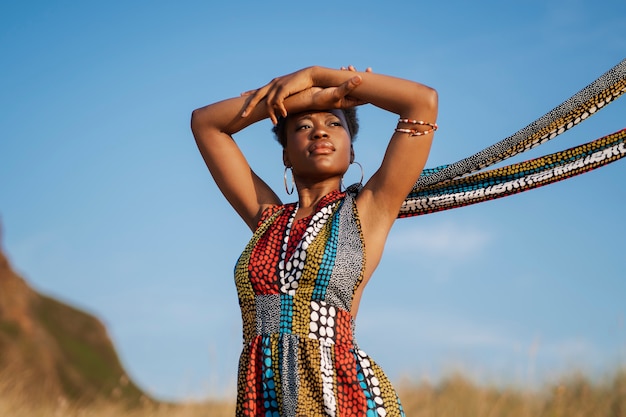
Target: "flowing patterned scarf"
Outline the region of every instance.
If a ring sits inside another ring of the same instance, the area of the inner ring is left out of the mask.
[[[516,133],[477,153],[455,163],[430,169],[425,169],[401,207],[399,218],[415,216],[460,207],[515,194],[575,176],[605,165],[626,156],[626,128],[588,143],[542,157],[490,170],[483,169],[545,143],[578,124],[608,105],[626,91],[626,58],[589,85],[555,108]]]

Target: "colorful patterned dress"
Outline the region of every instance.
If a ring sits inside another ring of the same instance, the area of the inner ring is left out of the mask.
[[[363,278],[364,261],[363,240],[353,192],[342,193],[335,191],[322,198],[313,216],[294,222],[297,204],[271,207],[265,211],[257,229],[238,261],[235,270],[235,279],[242,313],[244,346],[239,363],[237,416],[352,416],[404,416],[398,397],[385,374],[357,345],[353,337],[353,320],[350,312],[354,294]]]

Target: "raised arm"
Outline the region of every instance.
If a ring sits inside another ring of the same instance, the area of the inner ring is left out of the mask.
[[[357,200],[362,220],[372,223],[363,225],[375,233],[383,233],[385,237],[393,222],[397,217],[401,205],[424,168],[430,149],[436,125],[438,109],[438,99],[436,91],[420,83],[375,73],[358,73],[362,79],[361,84],[349,94],[355,98],[396,114],[398,118],[398,125],[390,127],[390,139],[383,159],[379,168],[365,185]],[[340,71],[322,71],[318,77],[321,84],[338,82],[345,74]]]
[[[255,229],[263,209],[269,205],[280,204],[280,200],[270,187],[253,172],[244,156],[231,135],[266,117],[265,103],[261,102],[246,118],[240,117],[246,102],[246,97],[237,97],[209,105],[193,111],[191,121],[191,128],[198,147],[207,166],[219,188],[229,202],[251,230]]]
[[[366,72],[358,74],[362,79],[358,87],[349,94],[357,100],[361,100],[396,114],[399,121],[397,126],[390,127],[391,137],[380,167],[367,182],[357,198],[357,202],[366,249],[366,266],[363,284],[367,283],[382,255],[387,236],[399,212],[401,205],[421,173],[426,163],[430,149],[436,124],[438,109],[438,97],[435,90],[419,83],[375,73]],[[320,74],[316,76],[317,82],[321,85],[339,83],[346,74],[342,71],[326,70],[319,70]],[[420,121],[426,124],[418,124],[413,121]]]
[[[289,111],[286,102],[294,93],[310,87],[317,87],[325,89],[341,85],[357,75],[360,79],[358,84],[348,95],[355,101],[368,103],[398,115],[398,120],[405,120],[409,122],[399,122],[393,133],[383,160],[380,167],[365,186],[359,198],[360,211],[366,222],[370,217],[375,225],[388,230],[396,217],[402,202],[419,176],[426,162],[433,136],[437,114],[438,102],[436,90],[416,82],[367,71],[363,72],[346,71],[314,66],[275,79],[265,86],[250,93],[251,98],[246,106],[246,112],[256,110],[257,104],[263,104],[274,122],[277,116],[286,116]],[[426,124],[417,124],[412,121],[421,121]],[[338,102],[338,106],[344,105]]]
[[[366,102],[385,110],[395,113],[399,121],[397,126],[390,127],[391,138],[379,169],[373,175],[357,197],[357,202],[366,249],[366,266],[363,284],[368,281],[381,258],[388,233],[399,212],[401,205],[424,168],[431,147],[438,109],[438,97],[436,91],[422,84],[377,73],[344,71],[318,67],[312,67],[274,80],[266,86],[252,93],[253,97],[248,104],[247,109],[252,109],[256,100],[262,97],[267,101],[265,110],[273,114],[285,115],[289,110],[285,105],[287,97],[296,90],[310,86],[325,88],[339,85],[355,75],[359,77],[356,87],[348,93],[350,98],[359,102]],[[426,124],[418,124],[411,121],[421,121]],[[360,291],[357,295],[357,301],[360,296]]]
[[[196,142],[205,162],[218,186],[228,201],[251,229],[255,230],[263,210],[270,205],[281,204],[280,200],[270,187],[253,172],[244,156],[234,140],[232,135],[250,125],[268,117],[275,121],[274,113],[269,111],[266,98],[254,93],[222,101],[194,110],[192,114],[191,126]],[[356,86],[360,79],[352,74],[353,78],[347,77],[338,85],[325,89],[308,86],[294,90],[292,94],[280,101],[285,111],[297,112],[317,107],[321,109],[328,105],[343,107],[353,106],[362,103],[346,97]],[[255,104],[249,107],[248,103],[254,99]]]

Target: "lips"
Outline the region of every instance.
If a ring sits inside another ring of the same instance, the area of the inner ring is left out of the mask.
[[[335,147],[334,146],[331,142],[327,141],[318,141],[320,142],[316,142],[312,145],[308,149],[311,154],[327,154],[335,151]]]

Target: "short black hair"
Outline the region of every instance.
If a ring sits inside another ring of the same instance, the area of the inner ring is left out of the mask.
[[[346,127],[350,135],[352,144],[355,140],[359,129],[359,125],[356,107],[348,107],[350,108],[340,109],[344,114],[346,121],[347,125]],[[275,135],[276,139],[282,146],[284,149],[286,146],[286,142],[287,138],[285,130],[286,122],[286,118],[282,117],[279,117],[276,125],[273,126],[272,131]]]

